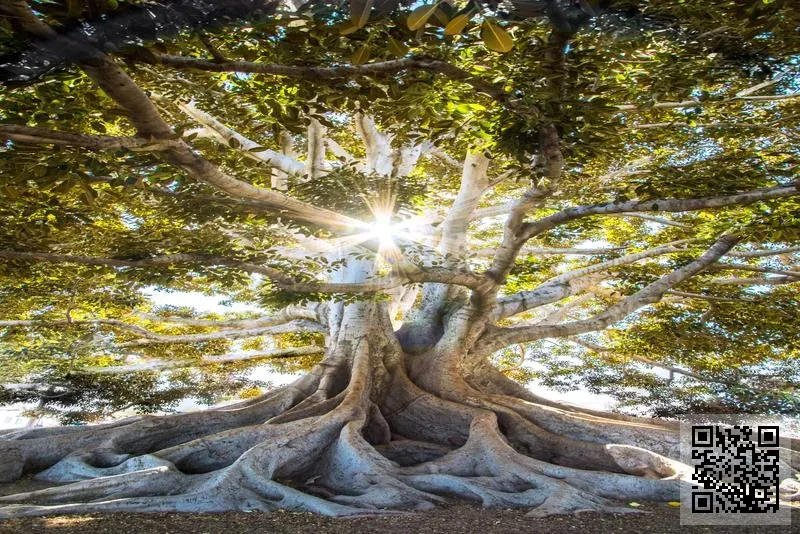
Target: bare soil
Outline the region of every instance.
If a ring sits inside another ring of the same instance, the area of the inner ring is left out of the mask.
[[[753,534],[758,533],[800,533],[800,510],[794,513],[791,527],[680,527],[679,509],[663,504],[645,503],[639,509],[643,513],[633,514],[607,514],[589,513],[536,519],[526,517],[523,510],[484,509],[471,504],[457,504],[422,513],[348,519],[333,519],[306,513],[276,512],[267,514],[234,512],[217,514],[161,513],[140,514],[128,513],[96,514],[8,520],[0,522],[0,533],[112,534],[133,533],[169,533],[228,534],[260,532],[273,534],[341,534],[345,533],[420,534],[476,533],[481,534],[554,534],[671,533]]]

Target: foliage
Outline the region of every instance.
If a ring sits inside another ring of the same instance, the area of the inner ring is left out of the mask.
[[[250,2],[180,1],[169,7],[138,1],[85,2],[33,0],[37,11],[60,31],[80,41],[81,27],[106,32],[92,44],[114,55],[184,139],[221,170],[253,185],[269,188],[274,169],[230,144],[188,134],[196,125],[176,105],[190,101],[266,149],[280,151],[282,131],[293,134],[293,149],[302,152],[309,118],[320,119],[331,138],[357,158],[364,156],[362,144],[347,122],[358,112],[368,112],[397,148],[425,140],[460,161],[467,148],[491,154],[491,175],[512,174],[482,197],[481,208],[516,200],[533,183],[558,191],[529,215],[532,221],[571,206],[664,198],[696,198],[797,183],[800,99],[746,100],[737,95],[790,95],[800,91],[800,12],[787,1],[667,0],[565,2],[577,30],[560,63],[547,60],[557,48],[540,2],[441,2],[407,6],[391,1],[311,2],[296,11],[273,11],[276,6]],[[0,147],[0,249],[136,260],[165,254],[192,253],[225,256],[280,268],[307,282],[337,269],[325,258],[288,259],[274,251],[293,242],[293,232],[324,240],[333,237],[327,230],[236,201],[172,165],[156,151],[124,149],[92,152],[72,147],[46,147],[10,141]],[[565,390],[580,385],[665,416],[688,411],[794,412],[798,411],[798,284],[746,286],[716,284],[736,271],[709,271],[679,287],[696,297],[651,306],[593,338],[609,350],[600,354],[565,341],[533,343],[525,353],[540,365],[534,376],[543,384]],[[95,420],[125,407],[144,412],[170,408],[186,395],[209,402],[259,386],[246,376],[255,363],[200,368],[202,372],[172,371],[164,379],[150,373],[89,379],[69,372],[77,366],[115,366],[128,357],[111,346],[137,337],[127,331],[89,325],[50,329],[0,328],[1,381],[45,384],[34,391],[4,390],[3,401],[40,401],[43,410],[58,410],[63,421]],[[322,299],[317,293],[298,295],[237,269],[218,265],[174,264],[150,269],[0,260],[2,320],[122,319],[166,335],[203,333],[210,328],[144,323],[131,312],[159,312],[142,291],[155,288],[200,292],[258,306],[266,313],[291,303]],[[800,242],[800,210],[796,197],[727,208],[671,214],[669,225],[627,216],[578,219],[534,238],[530,247],[623,246],[626,254],[689,238],[684,250],[608,270],[603,293],[572,310],[572,318],[584,318],[615,302],[613,292],[628,295],[697,257],[721,231],[743,235],[741,250],[790,248]],[[98,135],[135,136],[126,114],[76,66],[80,52],[42,66],[54,51],[32,49],[10,17],[0,17],[0,77],[0,123]],[[445,213],[459,187],[459,172],[438,159],[424,157],[409,177],[380,177],[339,160],[331,172],[316,180],[290,179],[289,196],[363,220],[373,216],[364,198],[393,196],[396,218]],[[405,58],[445,61],[506,95],[503,99],[430,69],[407,69],[324,79],[172,68],[156,59],[162,54],[207,58],[212,52],[229,59],[290,66],[368,65]],[[559,274],[619,257],[621,250],[582,256],[522,255],[508,278],[504,294],[530,289]],[[141,359],[199,359],[239,348],[235,341],[143,346],[136,350]],[[559,184],[550,184],[532,157],[540,151],[542,124],[555,124],[567,164]],[[502,237],[501,219],[472,225],[469,265],[479,271],[490,263],[477,252],[494,250]],[[798,255],[725,259],[759,269],[796,270]],[[169,25],[113,31],[150,9],[167,10]],[[665,378],[634,358],[645,358],[703,376]],[[522,382],[532,377],[511,356],[511,348],[495,358]],[[310,368],[317,356],[272,362],[274,369],[295,372]],[[507,324],[540,319],[549,309],[508,319]],[[275,346],[300,346],[310,339],[282,336]],[[49,387],[70,392],[60,397],[48,397]],[[84,347],[99,339],[107,341],[99,350]]]

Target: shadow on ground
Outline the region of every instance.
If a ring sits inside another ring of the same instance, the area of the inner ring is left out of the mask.
[[[800,533],[800,510],[793,513],[792,527],[680,527],[679,510],[663,504],[647,503],[638,508],[644,513],[634,514],[584,514],[537,519],[525,517],[524,510],[488,510],[472,505],[462,504],[443,507],[425,513],[351,519],[332,519],[305,513],[276,512],[271,514],[234,512],[217,514],[135,514],[121,513],[6,520],[0,523],[0,533],[98,534],[103,533],[166,533],[231,534],[261,532],[273,534],[340,534],[344,533],[417,534],[475,533],[482,534],[565,534],[570,533],[581,534],[630,532],[635,533],[708,533],[721,534]]]

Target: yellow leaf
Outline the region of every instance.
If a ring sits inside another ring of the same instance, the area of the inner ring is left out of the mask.
[[[403,43],[394,39],[390,35],[388,44],[389,50],[394,56],[401,57],[405,56],[408,52],[409,48]]]
[[[373,0],[350,0],[350,11],[351,21],[359,28],[360,28],[366,25],[369,19],[371,10],[373,5]]]
[[[351,20],[349,20],[338,26],[340,35],[347,35],[355,32],[361,28]]]
[[[672,507],[680,507],[681,505],[682,504],[678,501],[671,501],[667,503],[667,504]]]
[[[439,4],[438,2],[434,4],[420,6],[415,9],[408,15],[407,22],[408,28],[413,31],[422,28],[435,12]]]
[[[445,35],[456,35],[461,34],[471,18],[471,14],[463,14],[455,17],[447,24],[444,31]]]
[[[639,503],[635,502],[631,502],[627,504],[632,507],[639,507],[642,505]]]
[[[513,48],[513,41],[509,33],[499,26],[488,21],[484,21],[481,33],[481,37],[486,47],[491,50],[496,52],[505,53],[509,51]]]
[[[357,49],[351,56],[350,61],[353,65],[359,65],[367,62],[369,58],[369,48],[366,44]]]
[[[434,11],[433,18],[436,21],[433,23],[439,25],[443,27],[448,23],[450,19],[447,13],[440,7],[439,7]]]

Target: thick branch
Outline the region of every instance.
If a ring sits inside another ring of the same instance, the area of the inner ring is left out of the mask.
[[[473,213],[482,195],[488,186],[488,177],[487,172],[489,160],[485,155],[479,152],[471,152],[466,155],[463,165],[460,187],[454,202],[440,226],[441,230],[440,250],[445,254],[463,255],[466,251],[467,230]]]
[[[591,318],[557,325],[535,325],[496,329],[486,334],[475,351],[481,355],[512,344],[532,341],[549,337],[567,337],[593,331],[601,330],[625,317],[637,309],[659,301],[666,292],[683,281],[702,271],[721,257],[738,242],[738,237],[726,236],[720,238],[712,247],[696,260],[654,282],[610,307],[603,312]]]
[[[392,155],[391,142],[391,138],[379,131],[373,119],[369,116],[362,113],[356,113],[354,120],[356,129],[364,144],[366,153],[366,172],[373,172],[386,176],[392,173],[394,163]]]
[[[307,152],[305,166],[306,179],[315,179],[322,175],[326,168],[325,164],[326,146],[324,142],[325,128],[316,118],[310,117],[307,129]]]
[[[253,151],[262,148],[257,143],[226,126],[219,120],[197,107],[193,102],[177,105],[181,110],[211,132],[212,136],[227,146],[236,145],[246,157],[268,164],[288,174],[299,174],[303,172],[304,167],[302,163],[287,155],[267,149]]]
[[[538,307],[558,301],[575,294],[596,283],[598,279],[592,278],[585,280],[581,279],[597,273],[637,262],[641,260],[661,255],[684,251],[676,246],[687,242],[689,240],[681,240],[659,247],[628,255],[578,269],[573,270],[550,279],[534,289],[498,299],[497,304],[492,314],[492,320],[499,320]]]
[[[227,175],[194,151],[186,143],[180,142],[177,146],[165,152],[169,162],[183,169],[196,179],[214,186],[232,196],[261,201],[271,206],[272,210],[293,218],[337,230],[350,229],[357,221],[326,209],[315,207],[288,197],[278,192],[258,187]],[[83,69],[106,94],[125,110],[129,119],[142,138],[169,139],[174,135],[170,127],[162,118],[149,98],[122,69],[103,53],[95,50],[90,58],[82,62]],[[55,31],[39,19],[24,0],[11,0],[6,8],[12,13],[25,31],[43,40],[50,40],[58,37]]]

